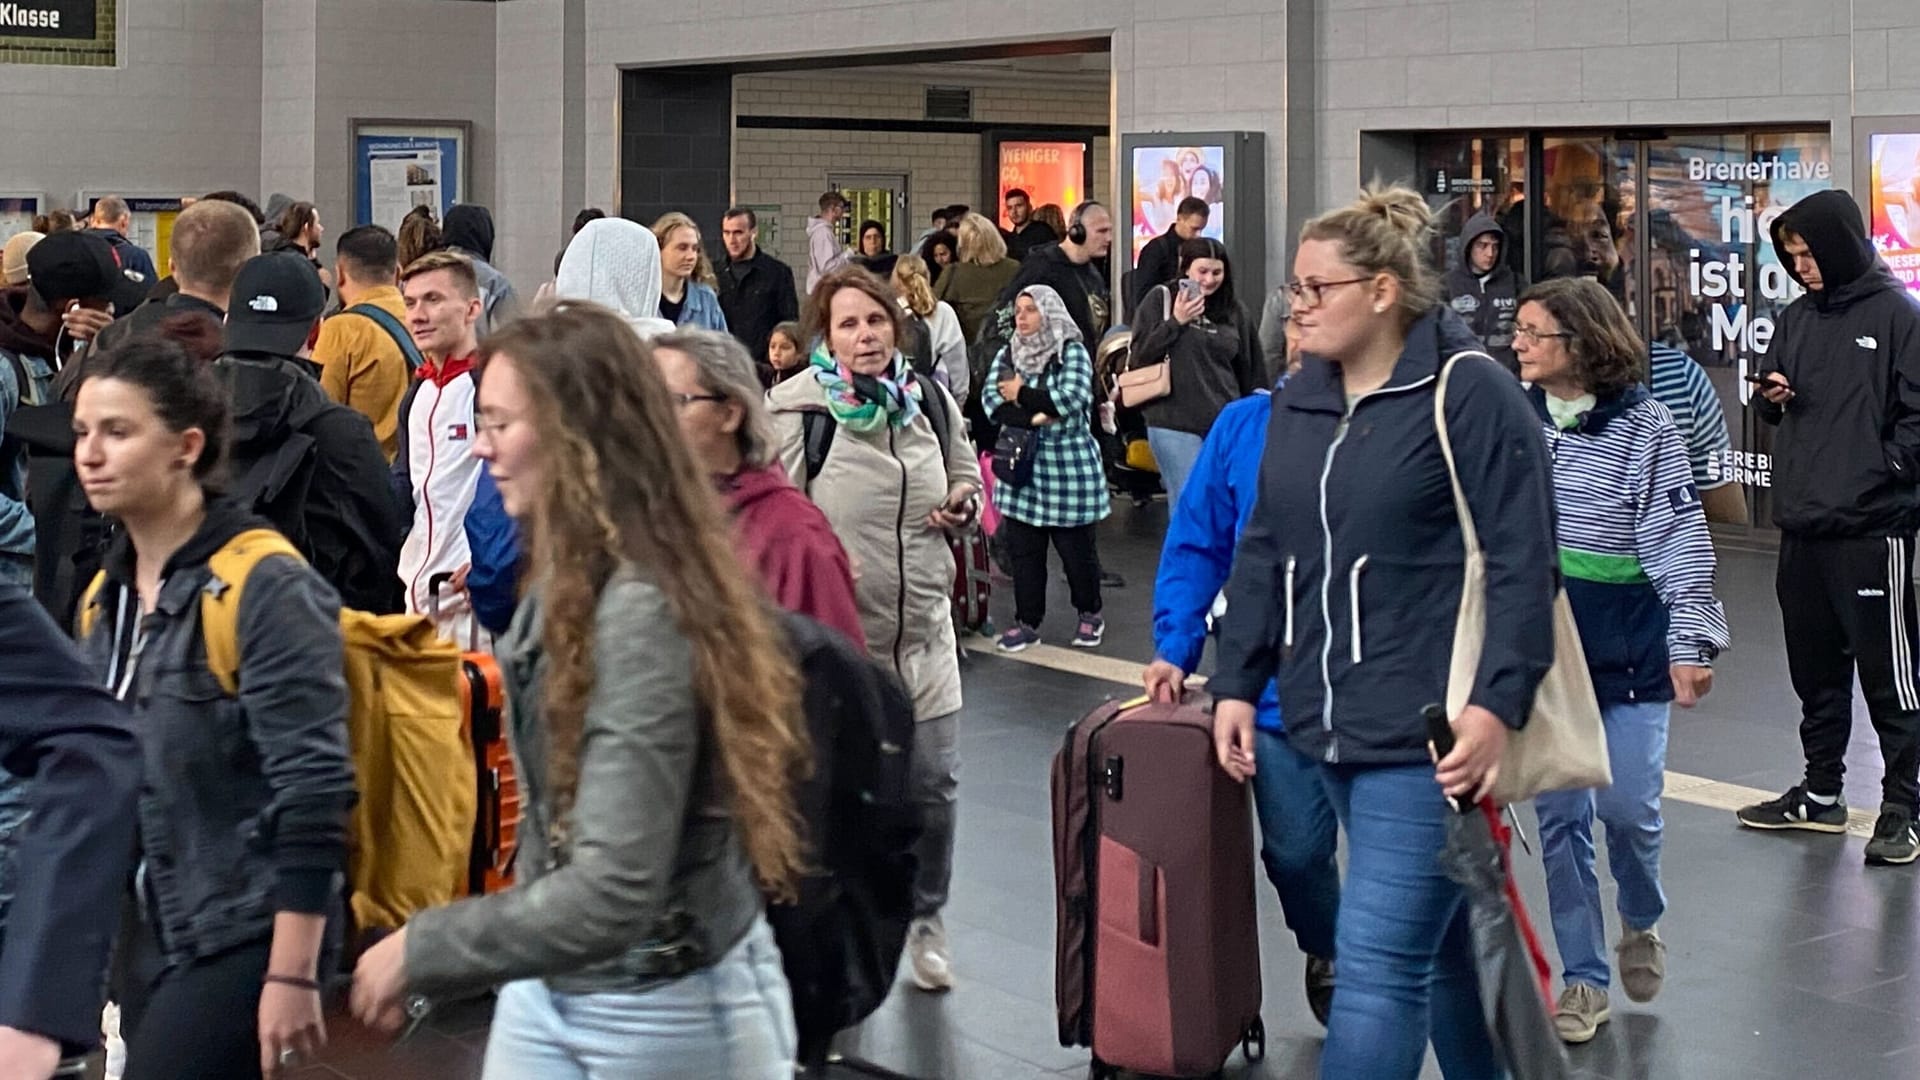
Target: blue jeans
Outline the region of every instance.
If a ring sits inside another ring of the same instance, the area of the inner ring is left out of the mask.
[[[1592,823],[1596,814],[1606,827],[1610,869],[1618,888],[1617,905],[1623,927],[1641,931],[1655,926],[1667,907],[1659,876],[1659,859],[1663,838],[1661,803],[1670,706],[1663,702],[1609,704],[1602,711],[1614,782],[1606,789],[1545,793],[1536,798],[1551,918],[1565,981],[1606,989],[1610,984],[1610,966],[1605,953],[1605,927],[1595,863]]]
[[[1256,733],[1256,770],[1253,780],[1253,800],[1261,831],[1261,860],[1279,897],[1287,926],[1294,932],[1300,948],[1310,956],[1332,959],[1336,954],[1336,926],[1340,897],[1340,879],[1336,861],[1337,821],[1315,761],[1295,750],[1282,732],[1261,729]]]
[[[765,919],[757,919],[750,930],[718,963],[641,992],[558,993],[536,979],[509,982],[499,993],[483,1068],[483,1080],[656,1080],[700,1076],[766,1080],[791,1078],[797,1038],[790,994],[778,949]]]
[[[1447,809],[1430,763],[1378,767],[1321,766],[1325,788],[1348,836],[1349,867],[1339,912],[1337,936],[1339,978],[1321,1061],[1321,1080],[1416,1080],[1430,1039],[1446,1080],[1499,1080],[1504,1076],[1485,1024],[1471,949],[1468,913],[1462,889],[1446,876],[1439,859],[1445,840]]]
[[[1204,440],[1202,436],[1163,428],[1149,427],[1147,433],[1149,446],[1154,456],[1169,503],[1169,514],[1178,506],[1179,497],[1197,459]]]

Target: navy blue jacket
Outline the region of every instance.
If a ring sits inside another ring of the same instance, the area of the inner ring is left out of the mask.
[[[1300,751],[1330,764],[1406,764],[1427,760],[1423,707],[1445,701],[1456,618],[1464,576],[1464,548],[1433,415],[1438,371],[1452,353],[1481,347],[1469,328],[1447,308],[1418,319],[1390,379],[1356,403],[1350,422],[1339,372],[1313,356],[1276,396],[1263,462],[1259,501],[1236,556],[1211,693],[1221,698],[1257,703],[1263,684],[1277,672],[1288,737]],[[1516,729],[1524,725],[1536,687],[1553,660],[1551,611],[1557,576],[1549,466],[1536,421],[1518,382],[1485,354],[1458,364],[1449,383],[1447,411],[1454,452],[1486,556],[1487,637],[1469,699]]]

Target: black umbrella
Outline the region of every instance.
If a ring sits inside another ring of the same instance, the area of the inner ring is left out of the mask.
[[[1449,877],[1463,887],[1468,902],[1471,935],[1482,1006],[1490,1034],[1511,1080],[1567,1080],[1571,1069],[1552,1022],[1548,1002],[1549,968],[1516,883],[1511,877],[1508,855],[1509,830],[1489,799],[1472,805],[1449,799],[1457,813],[1450,816],[1441,861]],[[1426,712],[1436,755],[1443,758],[1451,749],[1452,735],[1443,710],[1431,706]]]

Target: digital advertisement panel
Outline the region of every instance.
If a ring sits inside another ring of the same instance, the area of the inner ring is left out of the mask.
[[[1920,299],[1920,133],[1872,134],[1869,144],[1871,163],[1871,235],[1873,243],[1906,289]]]
[[[1225,147],[1213,146],[1139,147],[1133,148],[1131,207],[1131,262],[1136,263],[1146,244],[1172,226],[1179,203],[1189,196],[1201,198],[1211,207],[1208,222],[1201,235],[1224,241],[1228,206],[1225,185]]]
[[[1005,214],[1006,193],[1017,188],[1029,194],[1031,207],[1038,208],[1050,204],[1058,205],[1066,215],[1087,198],[1088,185],[1086,171],[1087,143],[1065,142],[1011,140],[998,143],[998,183],[996,205],[1000,228],[1011,230],[1014,226]]]

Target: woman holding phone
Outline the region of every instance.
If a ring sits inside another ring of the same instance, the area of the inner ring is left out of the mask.
[[[813,344],[808,370],[777,385],[768,395],[781,462],[791,478],[823,511],[855,567],[855,591],[866,642],[875,659],[895,670],[913,697],[916,720],[911,782],[925,822],[914,889],[915,922],[908,941],[914,982],[924,991],[951,987],[950,959],[941,918],[951,876],[958,760],[956,738],[962,692],[950,597],[955,566],[947,535],[973,527],[982,483],[959,405],[937,381],[917,378],[898,348],[905,313],[885,285],[865,269],[851,266],[827,275],[815,286],[803,314],[802,338]]]
[[[1174,286],[1157,286],[1145,293],[1135,317],[1133,353],[1136,365],[1168,362],[1172,392],[1143,406],[1149,441],[1171,504],[1175,505],[1204,439],[1218,414],[1230,403],[1265,386],[1264,367],[1257,336],[1257,323],[1235,299],[1230,260],[1223,243],[1212,238],[1198,237],[1183,241],[1179,248],[1179,278]]]

